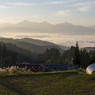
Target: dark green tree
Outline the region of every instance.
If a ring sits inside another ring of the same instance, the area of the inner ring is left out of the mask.
[[[73,46],[71,46],[70,49],[69,49],[65,51],[64,52],[61,58],[61,63],[64,64],[65,62],[65,64],[70,62],[70,64],[72,60],[74,55],[75,47]]]
[[[81,62],[80,59],[79,46],[77,41],[76,43],[76,47],[75,48],[73,60],[73,64],[78,64],[80,67]]]
[[[43,53],[39,55],[38,60],[39,62],[43,62],[44,64],[44,62],[51,63],[55,63],[53,62],[58,63],[60,63],[60,51],[59,50],[55,48],[50,48],[52,49],[48,49]]]
[[[89,64],[90,58],[90,56],[86,50],[86,49],[82,50],[81,49],[80,54],[81,66],[82,68],[86,68]]]
[[[94,46],[94,50],[92,55],[91,55],[89,64],[95,63],[95,48]]]

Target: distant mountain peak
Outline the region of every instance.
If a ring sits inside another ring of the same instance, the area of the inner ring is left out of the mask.
[[[33,24],[37,22],[27,21],[29,20],[25,20],[16,24],[29,24],[33,23]]]
[[[30,21],[26,20],[23,21],[19,23],[30,23]]]
[[[60,23],[56,25],[65,26],[72,26],[72,24],[67,22],[63,23]]]
[[[49,23],[45,21],[41,23],[47,23],[45,24]]]
[[[48,25],[52,25],[52,24],[45,21],[40,24]]]
[[[65,22],[64,25],[73,25],[71,23]]]

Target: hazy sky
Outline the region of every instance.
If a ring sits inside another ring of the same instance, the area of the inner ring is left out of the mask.
[[[0,23],[16,23],[21,21],[26,20],[37,22],[41,22],[46,21],[52,23],[60,23],[69,22],[73,24],[88,25],[95,25],[95,0],[0,0]]]

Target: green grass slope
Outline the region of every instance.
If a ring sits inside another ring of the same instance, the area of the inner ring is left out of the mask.
[[[66,72],[59,72],[43,73],[34,73],[28,74],[16,75],[0,76],[0,95],[95,95],[95,77],[78,71],[68,71]]]

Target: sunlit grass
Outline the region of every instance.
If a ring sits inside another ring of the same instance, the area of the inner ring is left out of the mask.
[[[89,75],[84,73],[77,70],[70,70],[72,71],[68,70],[70,71],[54,72],[39,72],[33,73],[33,72],[17,74],[12,75],[0,76],[0,95],[95,95],[95,76],[93,75]]]

